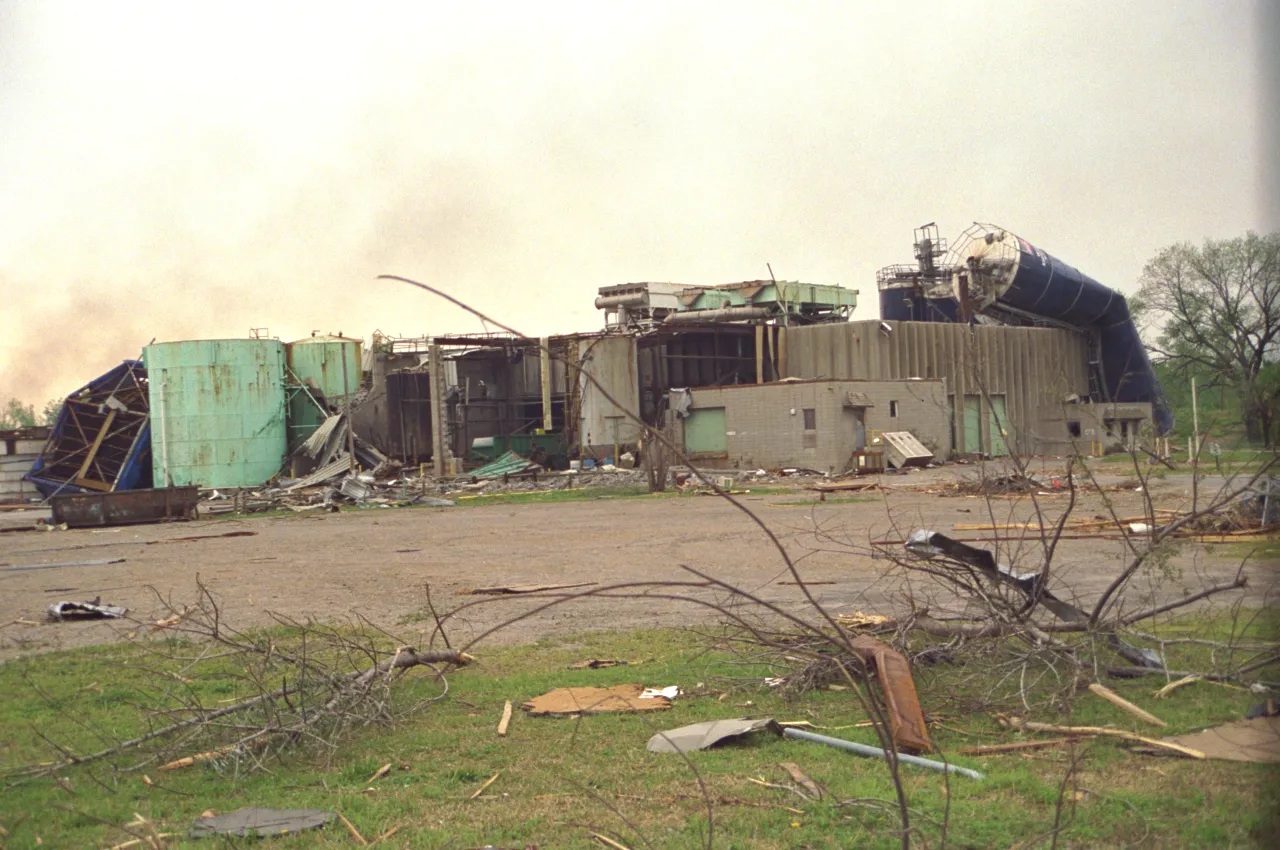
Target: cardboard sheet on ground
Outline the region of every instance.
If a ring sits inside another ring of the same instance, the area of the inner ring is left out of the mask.
[[[283,835],[322,827],[335,819],[334,812],[310,809],[275,809],[256,807],[247,807],[235,811],[197,819],[190,832],[191,838],[201,838],[219,835],[227,835],[243,837]]]
[[[677,753],[708,749],[728,740],[737,739],[766,729],[777,736],[782,736],[782,729],[773,719],[727,719],[702,722],[658,733],[650,738],[646,746],[647,751],[655,753]]]
[[[1161,739],[1200,751],[1211,759],[1265,763],[1280,763],[1280,717],[1272,716],[1235,721],[1197,733]]]
[[[558,688],[522,704],[522,708],[532,715],[560,715],[661,710],[671,707],[671,698],[662,695],[646,696],[646,688],[640,684],[623,684],[607,688],[593,687]]]

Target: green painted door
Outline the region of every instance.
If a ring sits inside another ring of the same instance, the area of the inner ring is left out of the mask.
[[[980,414],[980,397],[976,395],[964,395],[964,443],[963,452],[968,453],[980,453],[982,449],[982,444],[980,426],[981,419]]]
[[[727,447],[725,408],[704,408],[692,410],[684,422],[684,447],[686,452],[692,454],[727,453]]]
[[[1007,454],[1006,437],[1009,431],[1009,421],[1007,417],[1005,395],[993,395],[989,397],[990,407],[990,441],[991,445],[990,454],[994,456],[1003,456]]]

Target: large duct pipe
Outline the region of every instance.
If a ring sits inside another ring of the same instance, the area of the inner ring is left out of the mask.
[[[665,319],[665,323],[695,322],[704,321],[736,321],[768,317],[773,314],[771,308],[762,306],[734,306],[728,307],[697,310],[673,313]]]
[[[617,307],[641,307],[646,306],[646,293],[631,293],[618,295],[600,296],[595,299],[594,304],[597,309],[605,309]]]

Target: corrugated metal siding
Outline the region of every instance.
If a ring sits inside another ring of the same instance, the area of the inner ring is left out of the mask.
[[[957,395],[1005,395],[1010,446],[1023,454],[1046,450],[1036,432],[1037,416],[1046,407],[1059,406],[1070,393],[1084,397],[1088,392],[1088,347],[1085,335],[1058,329],[963,325],[942,323],[866,321],[787,328],[786,333],[787,360],[784,376],[805,379],[847,379],[886,380],[912,378],[943,378],[950,393]],[[956,403],[957,445],[965,445],[963,403]],[[982,445],[990,446],[988,417],[983,415]]]

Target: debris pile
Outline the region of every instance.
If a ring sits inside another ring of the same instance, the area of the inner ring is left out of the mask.
[[[951,488],[955,494],[980,496],[993,495],[1025,495],[1040,492],[1052,487],[1052,483],[1043,483],[1030,476],[1018,474],[1010,474],[994,477],[966,478],[956,482]]]

